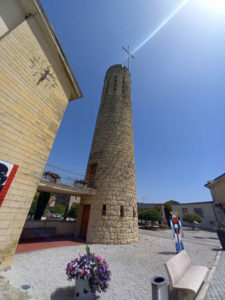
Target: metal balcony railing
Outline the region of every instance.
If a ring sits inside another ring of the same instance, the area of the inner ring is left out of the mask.
[[[47,163],[45,167],[44,171],[42,175],[42,178],[50,181],[54,181],[63,184],[72,186],[85,187],[96,189],[95,181],[95,177],[90,175],[86,175],[86,176],[77,173],[71,170],[65,169],[55,165],[48,163]]]

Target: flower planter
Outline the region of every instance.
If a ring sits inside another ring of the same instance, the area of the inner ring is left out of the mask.
[[[217,234],[221,244],[223,250],[225,250],[225,231],[221,230],[217,230]]]
[[[74,184],[78,187],[84,188],[82,187],[87,187],[87,185],[85,184],[80,183],[76,183]]]
[[[75,288],[74,299],[79,300],[92,300],[96,299],[95,293],[92,293],[89,287],[88,280],[89,279],[76,279],[75,284]]]
[[[56,179],[49,175],[47,175],[46,174],[45,179],[52,182],[56,182]]]
[[[105,260],[105,259],[90,252],[90,249],[87,244],[86,249],[86,254],[82,255],[83,256],[79,255],[79,258],[75,258],[67,264],[66,270],[66,274],[69,280],[75,279],[76,280],[75,284],[75,288],[74,299],[79,300],[89,300],[96,299],[96,290],[98,293],[105,292],[108,288],[108,283],[111,279],[111,273],[108,265]]]

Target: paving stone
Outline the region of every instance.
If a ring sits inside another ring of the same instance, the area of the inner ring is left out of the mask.
[[[225,254],[224,250],[221,254],[216,270],[212,279],[210,283],[210,285],[209,289],[205,298],[205,300],[224,300],[225,298]]]
[[[34,300],[36,299],[32,297],[9,284],[9,280],[6,278],[2,276],[0,276],[0,299],[3,300]]]

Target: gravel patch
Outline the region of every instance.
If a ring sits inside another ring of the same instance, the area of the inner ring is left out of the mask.
[[[139,242],[127,245],[90,245],[91,251],[105,258],[109,264],[112,274],[112,279],[108,291],[100,296],[100,299],[105,300],[151,299],[151,286],[150,282],[151,278],[158,275],[167,277],[166,272],[163,264],[175,254],[175,249],[171,231],[169,230],[160,231],[140,230],[139,235]],[[65,274],[65,269],[68,262],[79,255],[85,253],[85,245],[79,246],[72,246],[48,249],[15,255],[12,268],[6,272],[0,272],[4,276],[8,278],[13,286],[20,288],[22,285],[27,284],[31,286],[27,293],[40,300],[69,300],[73,299],[74,285],[74,281],[68,281]],[[185,233],[184,246],[188,253],[193,264],[206,266],[212,268],[220,244],[215,233],[203,231],[195,232],[189,231]]]

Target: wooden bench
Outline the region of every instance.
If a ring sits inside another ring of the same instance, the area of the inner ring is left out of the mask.
[[[192,266],[187,252],[184,250],[178,254],[165,263],[165,267],[168,275],[169,281],[170,289],[178,291],[178,300],[193,300],[197,294],[201,286],[208,271],[208,268],[203,266]]]

